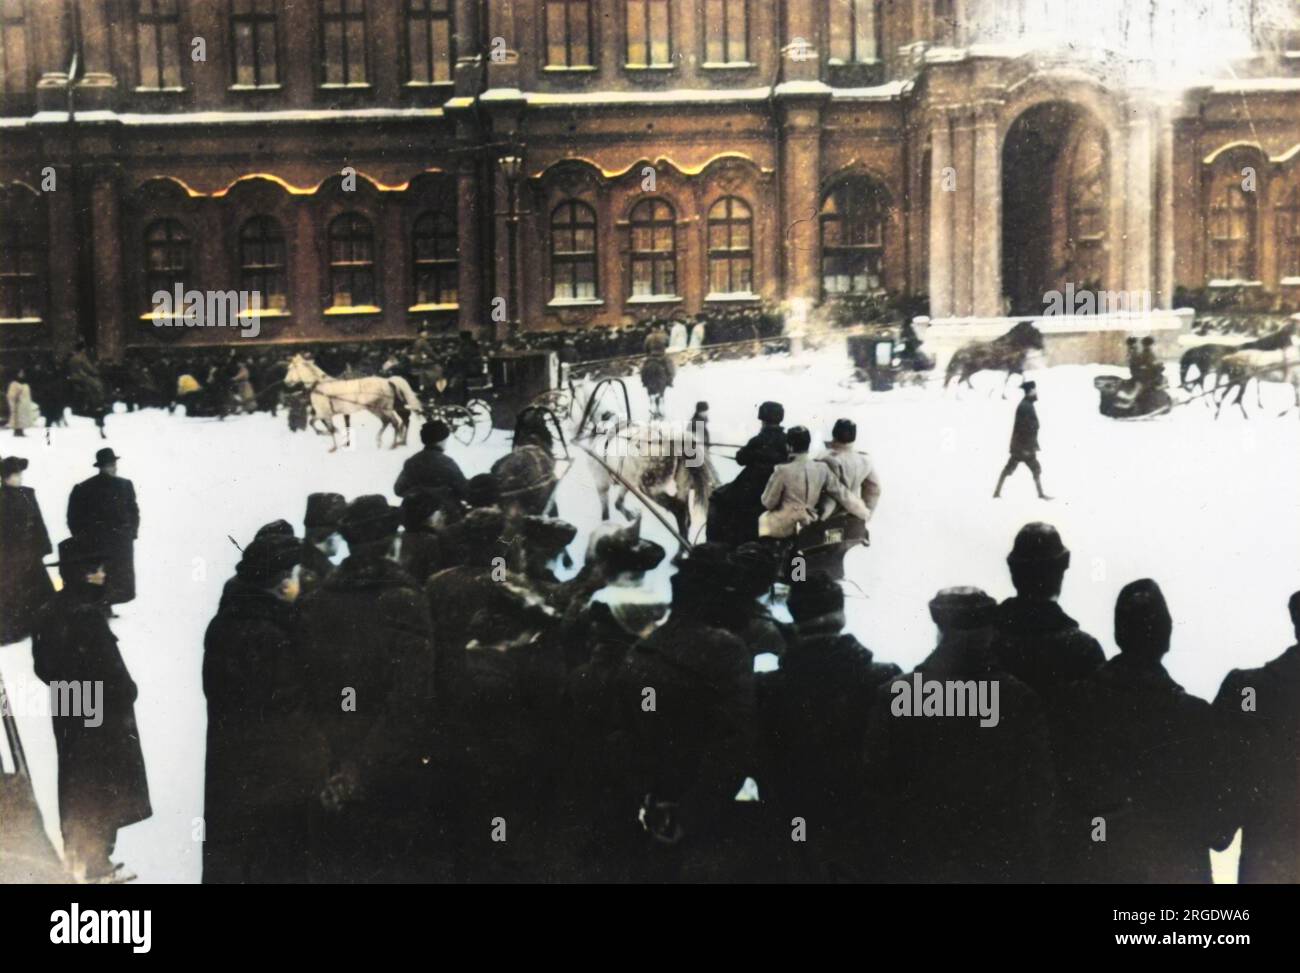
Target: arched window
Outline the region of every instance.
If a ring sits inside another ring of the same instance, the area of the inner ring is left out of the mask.
[[[857,176],[843,180],[825,196],[820,213],[821,272],[823,296],[870,293],[881,288],[885,226],[888,208],[882,189],[868,177]]]
[[[560,203],[551,214],[551,250],[552,300],[595,300],[598,296],[597,273],[596,218],[595,209],[582,202],[570,200]]]
[[[194,282],[189,278],[192,265],[190,237],[179,221],[172,219],[164,219],[152,223],[145,229],[146,305],[154,307],[153,295],[163,290],[170,296],[178,284],[183,292],[194,288]]]
[[[277,220],[267,216],[255,216],[245,222],[241,228],[239,241],[240,277],[240,290],[249,295],[257,294],[256,302],[261,308],[279,310],[287,309],[286,269],[286,249],[283,234]],[[254,300],[250,295],[249,307]]]
[[[753,290],[753,222],[750,207],[738,197],[724,197],[713,204],[708,213],[707,226],[708,239],[709,289],[711,294],[750,294]]]
[[[630,234],[631,294],[632,298],[647,297],[676,296],[676,223],[674,210],[665,200],[651,199],[638,203],[630,212]]]
[[[15,189],[0,195],[0,320],[26,320],[41,319],[44,308],[44,264],[46,248],[43,244],[44,234],[40,225],[40,206],[36,197],[25,191]]]
[[[871,62],[877,60],[879,48],[877,0],[826,0],[828,9],[829,58],[834,63],[850,64]]]
[[[331,306],[335,308],[362,307],[376,307],[373,227],[369,220],[359,214],[345,213],[335,218],[329,225],[329,229]]]
[[[455,305],[458,301],[459,245],[456,220],[451,216],[441,212],[427,212],[416,218],[412,231],[414,299],[415,305]]]
[[[1255,193],[1244,190],[1238,177],[1231,175],[1219,182],[1211,199],[1210,217],[1207,223],[1208,241],[1209,275],[1211,279],[1252,281],[1256,279],[1256,265],[1255,232],[1256,222]]]
[[[1275,210],[1275,219],[1277,239],[1278,273],[1280,278],[1300,279],[1300,183],[1290,189],[1281,199]]]

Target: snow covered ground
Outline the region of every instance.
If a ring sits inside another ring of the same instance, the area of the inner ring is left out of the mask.
[[[1099,416],[1092,377],[1112,369],[1073,365],[1037,371],[1044,482],[1054,501],[1037,500],[1027,471],[1020,469],[996,502],[990,495],[1006,454],[1017,392],[1002,401],[1000,377],[978,375],[976,393],[910,388],[879,394],[841,384],[850,372],[842,347],[795,357],[782,356],[682,368],[667,401],[670,417],[686,420],[698,398],[710,401],[712,440],[737,444],[754,432],[757,404],[769,398],[785,402],[788,425],[805,424],[823,440],[836,417],[852,417],[881,472],[885,490],[872,529],[873,545],[850,555],[850,628],[882,658],[910,668],[927,654],[935,638],[926,603],[939,587],[974,583],[1000,598],[1012,593],[1004,561],[1017,528],[1039,518],[1055,523],[1074,555],[1061,603],[1114,654],[1110,619],[1116,594],[1127,581],[1151,575],[1163,586],[1176,622],[1168,670],[1191,692],[1211,699],[1229,668],[1260,665],[1294,641],[1284,603],[1300,585],[1300,421],[1275,417],[1291,396],[1279,385],[1265,391],[1271,410],[1248,421],[1226,412],[1217,423],[1201,401],[1151,421],[1124,423]],[[285,421],[261,415],[218,421],[148,412],[110,416],[108,442],[121,455],[120,472],[135,482],[143,517],[136,555],[138,596],[112,624],[140,691],[137,713],[150,780],[154,818],[121,832],[117,854],[147,882],[194,882],[200,877],[200,847],[193,835],[202,812],[205,709],[200,677],[203,633],[239,555],[229,538],[245,544],[259,525],[282,516],[299,527],[306,493],[326,489],[348,495],[388,491],[419,437],[406,450],[375,449],[371,420],[358,421],[353,449],[327,454],[327,441],[309,434],[290,434]],[[93,452],[101,445],[89,420],[74,418],[48,448],[37,438],[0,440],[0,452],[31,459],[25,482],[36,489],[55,543],[65,536],[64,508],[71,485],[92,473]],[[18,720],[51,836],[57,841],[56,753],[48,718],[25,716]],[[559,511],[583,529],[572,550],[579,555],[600,508],[581,464],[560,485]],[[27,642],[0,648],[0,671],[14,696],[38,690]],[[485,443],[449,450],[469,475],[484,471],[508,446],[508,436],[497,432]],[[635,416],[648,413],[642,391],[630,380]],[[1221,878],[1235,863],[1235,849],[1215,859]],[[665,543],[664,531],[647,516],[646,533]],[[719,472],[730,480],[735,464],[719,459]]]

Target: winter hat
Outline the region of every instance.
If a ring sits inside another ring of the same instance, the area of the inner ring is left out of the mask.
[[[277,582],[301,562],[302,549],[300,541],[296,537],[271,534],[256,538],[243,552],[243,556],[236,569],[237,576],[247,583],[261,587],[267,587]]]
[[[426,422],[421,426],[420,434],[421,442],[426,446],[434,445],[444,442],[450,435],[450,429],[446,423],[440,420],[435,419]]]
[[[489,473],[482,473],[474,476],[469,479],[466,486],[465,499],[470,506],[476,508],[496,506],[499,502],[499,485],[495,476]]]
[[[572,542],[577,533],[577,528],[564,520],[542,516],[529,515],[524,517],[522,523],[523,540],[526,546],[549,558],[557,556]]]
[[[856,425],[852,420],[845,418],[841,418],[835,422],[832,431],[832,438],[834,442],[845,444],[850,444],[856,441],[857,435],[857,429]]]
[[[397,533],[401,520],[400,510],[390,505],[383,495],[364,495],[355,499],[349,504],[340,521],[340,531],[350,546],[387,539]]]
[[[1026,563],[1063,562],[1063,566],[1068,567],[1071,552],[1064,546],[1056,527],[1043,522],[1032,522],[1022,527],[1015,537],[1012,550],[1007,557],[1008,564],[1013,566]]]
[[[286,537],[291,538],[295,536],[293,527],[285,519],[279,519],[264,525],[258,529],[254,537],[254,541],[269,537]]]
[[[777,402],[771,401],[766,401],[760,405],[758,412],[758,418],[760,422],[767,423],[778,424],[782,422],[785,414],[783,405]]]
[[[313,493],[308,496],[304,522],[305,528],[337,527],[347,508],[347,503],[343,495],[336,493]]]
[[[70,537],[59,543],[57,568],[65,584],[81,583],[85,575],[92,570],[105,564],[107,557],[102,548],[81,536]]]
[[[665,549],[657,543],[627,534],[620,533],[607,535],[599,539],[595,548],[595,555],[610,575],[628,572],[643,574],[652,570],[660,564],[666,555]]]
[[[830,615],[843,612],[845,601],[843,589],[826,571],[815,571],[805,580],[791,585],[787,603],[791,616],[797,624],[808,622]]]
[[[942,630],[968,630],[988,627],[993,623],[997,602],[978,587],[953,587],[940,590],[929,604],[930,614],[936,625]]]
[[[772,550],[768,545],[752,541],[743,544],[736,548],[732,555],[737,574],[737,579],[747,593],[756,598],[769,590],[779,575],[779,566]]]
[[[29,462],[26,458],[15,456],[11,456],[0,459],[0,478],[9,476],[15,473],[21,472],[28,468]]]
[[[105,447],[96,452],[94,466],[102,468],[102,467],[116,463],[121,458],[117,456],[112,448]]]
[[[442,507],[444,500],[443,494],[430,492],[419,492],[403,498],[400,505],[400,510],[402,526],[408,529],[422,526]]]
[[[811,443],[811,435],[808,429],[802,426],[794,426],[786,432],[786,444],[792,453],[804,453],[809,450]]]
[[[1157,658],[1168,650],[1172,629],[1172,619],[1162,592],[1155,580],[1147,578],[1129,583],[1121,590],[1115,606],[1114,623],[1115,641],[1122,652]]]
[[[1036,383],[1033,381],[1025,381],[1022,385],[1022,393],[1028,393],[1036,390]]]

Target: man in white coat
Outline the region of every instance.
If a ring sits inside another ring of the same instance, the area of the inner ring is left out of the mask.
[[[799,530],[819,519],[819,508],[824,498],[829,497],[855,517],[866,520],[870,514],[861,497],[849,492],[837,478],[829,465],[814,461],[809,455],[811,436],[806,427],[796,426],[786,432],[786,441],[793,458],[790,462],[775,467],[761,498],[766,511],[759,519],[759,534],[764,537],[786,538],[795,536]]]
[[[881,485],[871,459],[865,454],[853,448],[857,437],[856,423],[846,418],[840,418],[834,425],[828,450],[818,457],[818,461],[830,467],[839,483],[853,496],[861,498],[867,511],[866,522],[873,515],[881,492]],[[832,496],[824,494],[819,512],[823,520],[835,514],[840,505]]]

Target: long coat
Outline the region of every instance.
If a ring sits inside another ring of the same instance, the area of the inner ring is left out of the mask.
[[[308,808],[327,778],[327,756],[323,739],[305,713],[305,666],[294,636],[295,608],[236,578],[228,587],[218,612],[209,625],[204,639],[203,682],[208,709],[205,797],[204,882],[293,882],[307,880]]]
[[[450,498],[463,499],[465,495],[466,480],[457,463],[439,446],[427,446],[406,460],[393,488],[394,494],[403,498],[419,494],[433,494]]]
[[[1232,832],[1223,804],[1227,770],[1221,730],[1209,703],[1186,693],[1158,663],[1146,663],[1120,654],[1075,687],[1061,744],[1060,771],[1064,815],[1072,817],[1073,855],[1062,878],[1075,881],[1118,883],[1210,883],[1210,849],[1227,847]],[[1093,840],[1098,817],[1105,821],[1105,841]]]
[[[1010,453],[1015,456],[1032,456],[1039,451],[1038,435],[1039,429],[1039,421],[1034,404],[1029,398],[1025,398],[1017,405],[1010,444]]]
[[[53,587],[42,561],[43,557],[51,552],[51,545],[34,490],[27,487],[6,486],[0,486],[0,557],[3,568],[0,572],[0,645],[18,641],[31,634],[34,617],[39,608],[53,595]]]
[[[758,538],[758,519],[764,510],[761,498],[775,467],[790,460],[784,430],[778,425],[765,425],[737,452],[736,462],[743,468],[734,480],[715,491],[710,508],[707,530],[708,539],[737,545]]]
[[[1279,657],[1256,669],[1230,671],[1213,704],[1227,728],[1230,763],[1231,812],[1243,831],[1238,880],[1243,883],[1300,883],[1300,762],[1297,758],[1297,742],[1300,738],[1300,646],[1293,646]],[[1243,709],[1247,689],[1253,690],[1253,709]]]
[[[1080,629],[1077,623],[1055,601],[1026,599],[1016,596],[1003,601],[998,607],[995,624],[994,654],[1000,665],[1042,696],[1051,713],[1072,684],[1093,674],[1105,663],[1105,655],[1096,639]]]
[[[759,531],[762,536],[789,537],[817,519],[823,498],[832,499],[851,515],[865,521],[871,516],[860,496],[853,495],[841,483],[829,465],[812,460],[808,453],[798,455],[790,462],[776,467],[761,497],[762,503],[767,512],[760,518]]]
[[[11,429],[20,430],[34,427],[39,419],[39,411],[33,403],[30,385],[15,379],[9,385],[6,396],[9,409],[9,424]]]
[[[70,532],[77,537],[86,539],[106,554],[107,599],[110,604],[129,602],[135,598],[134,547],[140,523],[140,514],[132,481],[119,477],[101,473],[74,486],[68,500],[67,521]]]
[[[58,764],[59,809],[65,841],[78,834],[111,832],[147,818],[152,814],[144,761],[133,706],[138,691],[125,665],[100,604],[66,588],[47,604],[37,619],[32,649],[36,676],[49,685],[57,682],[102,684],[102,708],[99,726],[86,726],[87,715],[55,715],[53,721]]]

